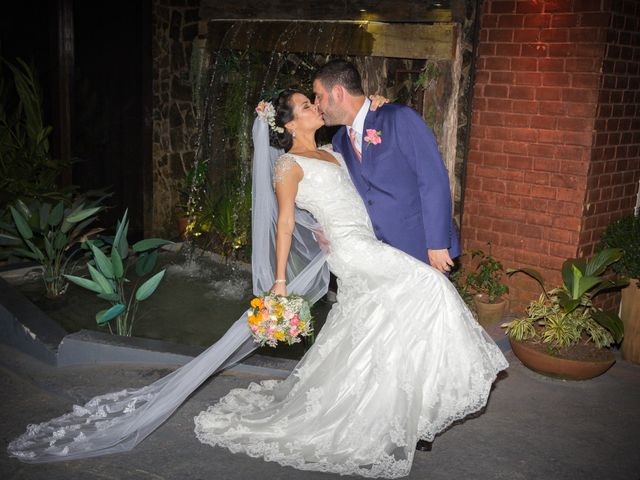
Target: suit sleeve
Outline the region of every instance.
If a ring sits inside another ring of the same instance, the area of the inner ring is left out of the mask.
[[[395,125],[396,140],[404,157],[408,162],[410,167],[416,174],[421,203],[426,242],[429,249],[443,249],[451,247],[452,203],[448,174],[438,149],[435,138],[431,130],[417,112],[409,108],[398,110]]]

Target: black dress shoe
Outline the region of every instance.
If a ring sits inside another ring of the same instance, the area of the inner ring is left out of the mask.
[[[419,451],[431,451],[432,449],[433,442],[431,442],[424,440],[418,440],[417,444],[416,445],[416,450]]]

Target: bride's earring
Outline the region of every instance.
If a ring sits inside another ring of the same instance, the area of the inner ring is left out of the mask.
[[[291,132],[292,138],[295,138],[296,137],[296,133],[295,130],[292,130]]]

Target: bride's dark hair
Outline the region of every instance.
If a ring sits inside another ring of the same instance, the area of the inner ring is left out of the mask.
[[[269,138],[271,146],[284,149],[286,151],[291,150],[293,143],[293,138],[284,125],[294,119],[294,115],[293,111],[294,107],[290,101],[292,96],[301,91],[294,89],[286,89],[271,100],[275,110],[275,126],[284,129],[281,134],[270,128],[269,133]]]

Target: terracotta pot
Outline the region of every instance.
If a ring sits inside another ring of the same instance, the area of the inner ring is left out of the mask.
[[[180,238],[185,239],[186,239],[186,230],[189,223],[189,218],[187,217],[178,217],[177,220],[178,230]]]
[[[622,295],[620,311],[620,316],[624,324],[624,336],[622,344],[622,354],[624,359],[636,363],[640,363],[640,290],[637,279],[632,279],[629,285],[622,290]]]
[[[503,299],[496,303],[488,303],[486,295],[480,294],[474,296],[474,303],[476,307],[476,311],[478,316],[478,321],[484,328],[495,324],[501,321],[503,318],[508,304],[507,300]]]
[[[510,338],[509,339],[512,349],[514,353],[523,364],[532,370],[548,376],[570,380],[584,380],[594,378],[606,372],[615,362],[615,360],[612,353],[607,351],[607,358],[602,360],[574,360],[562,358],[550,355],[533,348],[526,342],[519,342]]]

